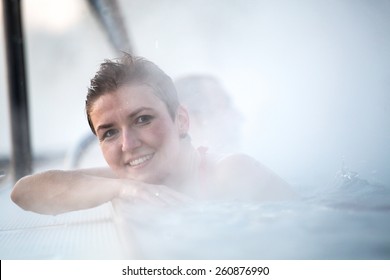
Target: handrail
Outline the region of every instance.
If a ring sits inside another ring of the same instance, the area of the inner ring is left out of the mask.
[[[28,109],[27,80],[25,68],[24,45],[20,0],[3,0],[4,27],[6,51],[6,65],[8,81],[8,88],[11,128],[12,157],[11,162],[11,171],[15,181],[24,176],[32,172],[32,156],[30,140],[29,118]]]

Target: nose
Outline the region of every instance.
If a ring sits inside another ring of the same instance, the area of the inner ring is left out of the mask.
[[[135,132],[131,130],[124,130],[122,136],[122,151],[124,152],[128,152],[133,150],[141,145],[141,142],[136,132]]]

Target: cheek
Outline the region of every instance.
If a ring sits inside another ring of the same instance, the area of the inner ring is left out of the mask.
[[[156,141],[158,141],[157,146],[158,144],[159,148],[162,158],[163,158],[167,168],[170,168],[171,164],[169,163],[174,162],[176,162],[179,155],[180,145],[180,138],[178,132],[172,127],[169,128],[171,129],[160,129],[160,130],[156,132]]]
[[[155,140],[161,143],[166,142],[170,140],[172,136],[172,132],[166,129],[162,126],[160,126],[153,132]]]
[[[159,122],[150,127],[148,135],[149,135],[149,140],[154,142],[155,145],[162,145],[167,144],[174,141],[175,138],[178,138],[178,133],[174,124],[169,120],[164,120],[166,121]]]
[[[116,147],[115,145],[107,145],[106,143],[102,143],[100,146],[102,153],[107,163],[112,169],[116,169],[117,166],[120,159],[120,153]]]

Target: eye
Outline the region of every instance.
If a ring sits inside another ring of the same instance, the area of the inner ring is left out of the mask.
[[[135,120],[135,124],[138,125],[146,125],[150,123],[151,123],[151,122],[154,118],[153,116],[149,115],[144,115],[137,117]]]
[[[118,131],[115,129],[110,129],[106,131],[105,131],[102,136],[101,135],[100,141],[111,138],[116,135]]]

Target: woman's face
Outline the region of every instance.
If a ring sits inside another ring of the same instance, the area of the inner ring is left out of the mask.
[[[93,104],[90,116],[99,140],[101,149],[108,164],[117,175],[122,178],[128,178],[154,184],[161,184],[175,172],[179,165],[180,147],[180,135],[188,131],[188,117],[183,108],[179,108],[174,121],[169,114],[166,105],[154,93],[151,87],[144,85],[121,86],[116,92],[107,93],[98,98]]]

